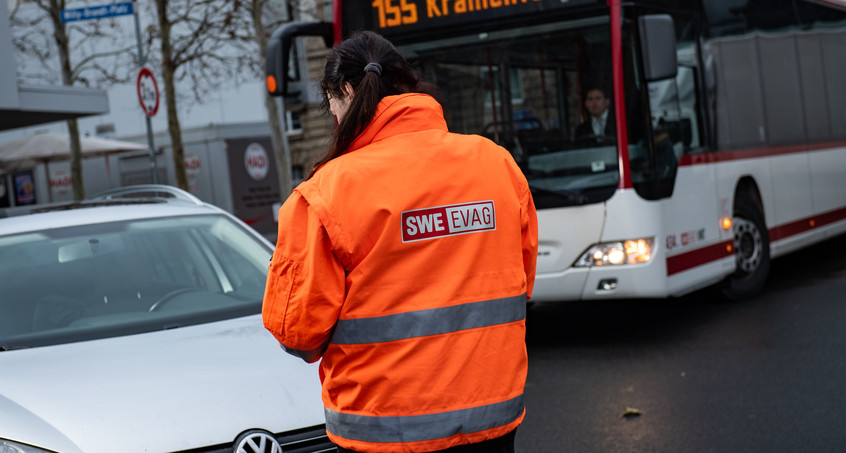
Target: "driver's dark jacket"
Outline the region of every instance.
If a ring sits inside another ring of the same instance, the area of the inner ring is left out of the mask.
[[[592,125],[592,118],[588,115],[588,119],[584,122],[578,125],[575,132],[575,139],[591,137],[595,136]],[[616,124],[613,111],[608,110],[608,113],[604,130],[604,136],[611,137],[616,137]]]

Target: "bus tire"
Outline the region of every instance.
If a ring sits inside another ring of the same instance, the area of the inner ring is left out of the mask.
[[[760,206],[749,195],[740,195],[737,200],[734,207],[733,220],[734,248],[737,267],[734,273],[725,279],[720,288],[721,293],[727,300],[736,301],[751,297],[759,293],[763,288],[767,280],[770,268],[770,246],[768,232]]]

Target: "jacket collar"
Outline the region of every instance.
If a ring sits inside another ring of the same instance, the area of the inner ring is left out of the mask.
[[[386,96],[381,100],[371,121],[361,134],[355,139],[346,152],[347,153],[357,150],[367,145],[396,135],[434,129],[446,131],[447,127],[442,108],[436,100],[428,95],[420,93],[408,93],[400,95]]]

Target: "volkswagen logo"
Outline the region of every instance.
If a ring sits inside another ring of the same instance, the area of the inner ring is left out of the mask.
[[[265,431],[257,430],[251,430],[240,435],[236,441],[233,453],[283,453],[281,446],[271,434]]]

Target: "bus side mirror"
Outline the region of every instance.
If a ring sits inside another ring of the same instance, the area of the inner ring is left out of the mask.
[[[288,95],[288,75],[290,64],[291,46],[293,39],[299,36],[318,36],[323,38],[327,47],[331,47],[334,42],[334,34],[332,22],[290,22],[282,25],[275,30],[267,43],[266,58],[266,87],[269,93],[274,96],[283,96]]]
[[[644,75],[647,82],[662,80],[675,77],[677,72],[677,55],[675,29],[671,16],[664,14],[659,15],[647,15],[639,17],[639,25],[641,45],[641,51],[644,69]]]

